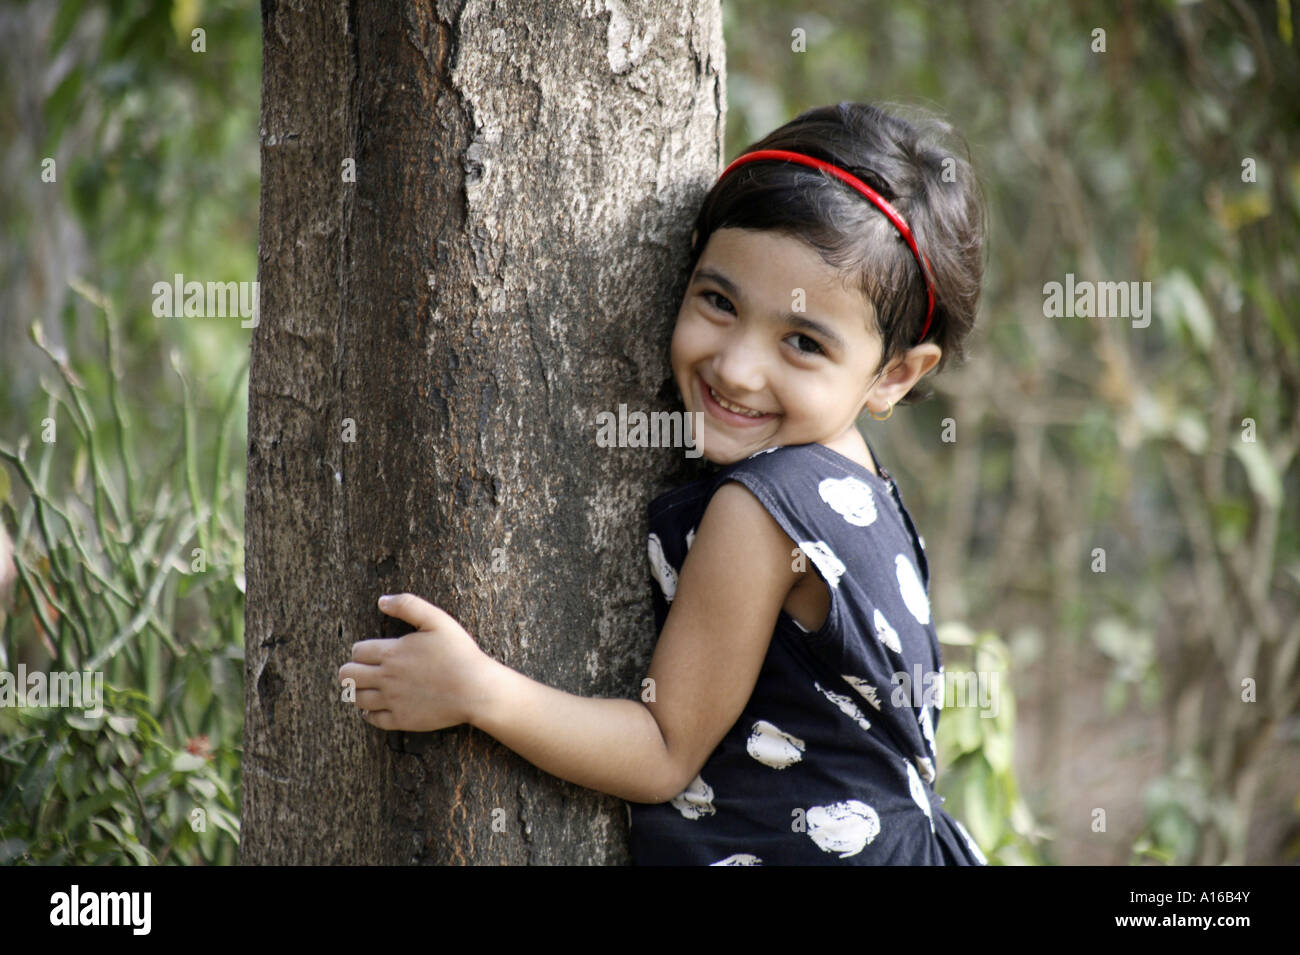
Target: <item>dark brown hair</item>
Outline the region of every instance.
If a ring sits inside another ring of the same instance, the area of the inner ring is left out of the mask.
[[[959,143],[969,158],[969,147],[952,125],[932,114],[912,108],[908,119],[873,104],[843,103],[808,110],[743,150],[787,149],[828,161],[855,175],[889,201],[908,224],[919,247],[930,262],[936,300],[927,340],[938,345],[943,353],[933,372],[938,373],[950,359],[964,360],[963,343],[973,327],[984,268],[985,216],[983,191],[969,161],[943,144],[946,138]],[[924,323],[928,296],[920,267],[896,229],[875,205],[825,172],[795,163],[762,161],[743,165],[709,190],[698,213],[690,263],[692,273],[712,232],[727,227],[781,232],[813,245],[828,265],[846,271],[846,287],[858,289],[875,307],[883,349],[877,375],[897,356],[916,344]],[[934,394],[919,382],[899,403],[923,402]]]

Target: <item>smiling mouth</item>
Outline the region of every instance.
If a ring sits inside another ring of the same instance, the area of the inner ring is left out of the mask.
[[[748,408],[730,401],[719,394],[701,378],[701,382],[711,398],[723,409],[742,416],[755,419],[768,417],[772,414]]]

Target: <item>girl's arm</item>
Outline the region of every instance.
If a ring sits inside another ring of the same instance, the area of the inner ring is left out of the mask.
[[[635,802],[661,802],[680,792],[661,797],[675,776],[671,769],[671,756],[656,720],[647,706],[638,700],[582,697],[540,683],[494,660],[485,674],[484,704],[466,720],[545,771],[576,784]]]
[[[467,722],[486,732],[542,770],[566,780],[634,802],[664,803],[685,789],[740,714],[751,695],[768,648],[777,615],[799,574],[793,568],[793,543],[746,487],[729,481],[713,494],[689,551],[649,668],[654,701],[581,697],[541,684],[488,657],[450,615],[417,597],[403,594],[380,608],[419,628],[399,638],[364,641],[354,645],[354,660],[340,668],[340,679],[355,681],[355,703],[373,725],[386,729],[428,731]]]
[[[795,545],[746,487],[728,481],[713,495],[684,563],[675,595],[650,664],[654,702],[583,698],[543,685],[499,663],[486,670],[482,703],[470,713],[470,722],[551,775],[634,802],[661,803],[684,791],[741,713],[755,686],[779,611],[798,576],[791,553]]]

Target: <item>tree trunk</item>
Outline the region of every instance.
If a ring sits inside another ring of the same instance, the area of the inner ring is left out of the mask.
[[[635,698],[655,641],[645,549],[645,504],[669,476],[687,466],[681,449],[598,448],[596,412],[679,408],[667,360],[668,341],[682,290],[692,215],[723,161],[724,67],[720,12],[716,0],[443,2],[286,4],[263,0],[259,323],[252,333],[246,514],[246,694],[241,861],[259,864],[625,863],[627,814],[622,801],[554,778],[468,725],[429,734],[390,733],[367,725],[342,697],[336,674],[355,641],[409,631],[375,608],[380,593],[411,591],[453,614],[493,657],[538,680],[580,695]]]

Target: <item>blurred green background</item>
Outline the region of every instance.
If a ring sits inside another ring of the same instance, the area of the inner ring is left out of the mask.
[[[946,670],[999,674],[999,718],[983,719],[976,708],[945,708],[939,726],[939,792],[995,864],[1294,863],[1300,853],[1300,527],[1296,507],[1300,436],[1300,269],[1300,72],[1290,3],[812,2],[726,3],[727,158],[805,108],[848,99],[916,105],[940,112],[965,135],[990,203],[989,269],[969,361],[935,379],[936,399],[861,425],[898,481],[927,544]],[[8,187],[0,195],[0,519],[14,543],[17,580],[0,602],[0,670],[103,668],[109,689],[102,718],[56,709],[0,707],[0,862],[231,863],[237,859],[243,636],[243,520],[249,331],[236,320],[154,318],[151,285],[176,273],[235,283],[256,278],[260,9],[249,3],[64,0],[0,6],[0,160]],[[1045,319],[1043,285],[1070,274],[1083,281],[1151,281],[1156,309],[1146,329],[1120,319]]]

